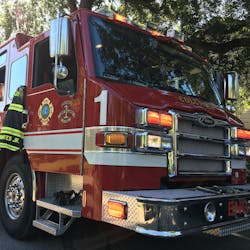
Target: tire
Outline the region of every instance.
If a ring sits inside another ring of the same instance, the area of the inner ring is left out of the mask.
[[[13,159],[8,162],[3,170],[0,181],[0,211],[1,221],[4,227],[8,234],[17,239],[24,239],[28,237],[31,231],[32,227],[32,222],[34,218],[35,210],[35,205],[32,199],[32,181],[30,169],[27,165],[22,163],[16,159],[17,160]]]

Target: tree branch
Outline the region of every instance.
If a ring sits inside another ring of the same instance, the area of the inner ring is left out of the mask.
[[[218,43],[219,42],[212,42],[196,39],[198,38],[190,38],[187,42],[188,45],[193,46],[200,49],[204,50],[209,50],[215,52],[215,53],[224,54],[236,48],[244,47],[248,47],[250,43],[250,38],[240,38],[232,40],[231,41]]]
[[[93,5],[94,0],[81,0],[80,3],[80,8],[85,8],[91,10],[91,9]]]
[[[71,13],[77,10],[76,0],[66,0],[68,1],[68,5]]]

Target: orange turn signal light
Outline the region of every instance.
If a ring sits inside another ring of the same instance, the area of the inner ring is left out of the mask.
[[[166,114],[162,113],[160,116],[160,123],[162,126],[171,127],[172,127],[173,123],[173,119],[172,115],[168,114]]]
[[[114,133],[110,132],[112,133],[107,133],[106,136],[105,141],[107,146],[108,145],[120,145],[118,146],[124,145],[124,147],[127,143],[127,134],[123,133]]]
[[[160,114],[157,112],[152,111],[148,111],[147,114],[147,122],[150,124],[159,125],[160,121]]]
[[[250,139],[250,130],[238,129],[237,130],[237,138],[242,139]]]
[[[148,124],[159,125],[165,127],[172,127],[173,123],[173,119],[171,114],[165,113],[161,113],[154,111],[147,111],[147,120]]]
[[[114,200],[109,200],[108,203],[108,213],[110,216],[122,219],[127,219],[127,203],[122,201]]]

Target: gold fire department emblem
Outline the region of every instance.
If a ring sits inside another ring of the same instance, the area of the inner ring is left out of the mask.
[[[54,112],[54,107],[52,103],[49,98],[45,98],[40,105],[38,111],[38,116],[43,126],[44,125],[48,125],[49,122]]]

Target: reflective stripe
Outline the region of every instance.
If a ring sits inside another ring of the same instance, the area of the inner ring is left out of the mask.
[[[1,134],[7,134],[15,136],[23,139],[24,137],[24,133],[21,131],[20,130],[9,127],[2,127],[1,132]]]
[[[8,110],[16,111],[22,113],[23,111],[23,105],[19,104],[12,103],[11,105],[10,103]]]
[[[9,145],[11,144],[4,143],[0,143],[0,148],[4,148],[12,151],[17,151],[21,148],[15,146]]]

